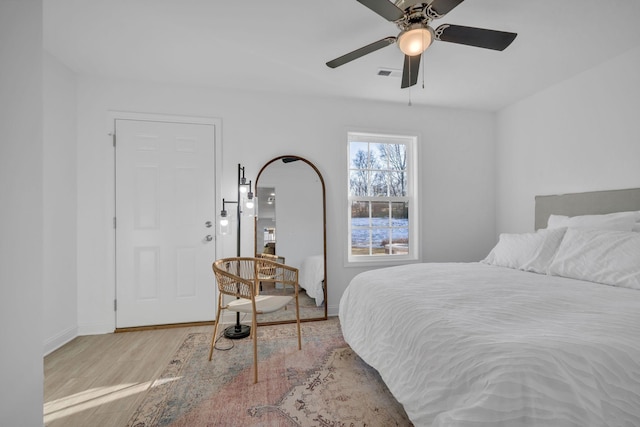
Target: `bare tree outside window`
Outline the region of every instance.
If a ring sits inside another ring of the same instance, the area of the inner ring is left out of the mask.
[[[374,169],[377,162],[376,158],[370,155],[370,153],[361,149],[357,151],[352,159],[352,168],[350,171],[350,191],[353,196],[365,196],[369,195],[370,181],[370,170]]]
[[[406,170],[407,155],[405,144],[371,144],[371,150],[358,149],[352,157],[350,173],[350,191],[353,196],[365,196],[378,195],[402,197],[406,195],[406,187],[407,183]]]
[[[380,159],[384,162],[386,162],[390,171],[390,183],[389,187],[390,191],[390,196],[394,196],[401,197],[406,195],[406,146],[398,144],[384,144],[380,149]]]

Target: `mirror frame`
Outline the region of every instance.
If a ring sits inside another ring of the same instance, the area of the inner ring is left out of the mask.
[[[255,181],[255,191],[256,195],[259,185],[259,181],[262,174],[268,166],[275,162],[280,161],[286,158],[294,159],[298,161],[303,161],[315,171],[320,181],[322,189],[322,204],[323,208],[322,217],[323,248],[324,268],[324,284],[323,288],[324,298],[324,317],[300,318],[301,322],[328,320],[327,284],[327,254],[326,231],[326,189],[324,180],[322,175],[316,166],[311,161],[296,155],[282,155],[268,161],[267,163],[263,165],[258,174]],[[259,213],[254,219],[254,254],[258,254],[257,239],[257,232]],[[290,320],[286,320],[267,322],[258,322],[258,325],[262,325],[285,324],[296,323],[295,319]]]

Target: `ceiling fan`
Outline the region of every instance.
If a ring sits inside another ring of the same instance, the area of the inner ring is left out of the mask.
[[[422,53],[429,47],[434,39],[441,41],[501,51],[510,45],[516,37],[515,33],[449,24],[442,24],[434,30],[430,25],[431,21],[441,18],[465,0],[396,0],[394,4],[388,0],[356,0],[387,20],[395,23],[401,31],[397,37],[391,36],[382,39],[325,63],[328,67],[335,68],[394,43],[398,43],[400,50],[405,54],[401,88],[413,86],[417,83],[419,66]]]

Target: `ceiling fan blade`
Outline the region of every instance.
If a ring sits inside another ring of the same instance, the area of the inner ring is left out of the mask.
[[[465,0],[434,0],[428,7],[431,11],[435,12],[435,16],[441,17],[448,13]]]
[[[404,17],[404,11],[399,8],[388,0],[356,0],[376,13],[389,21],[395,21]]]
[[[411,56],[405,55],[404,60],[404,64],[403,71],[401,88],[406,88],[414,85],[417,83],[421,54],[415,56]]]
[[[511,44],[518,34],[507,32],[455,25],[444,24],[435,29],[435,35],[437,40],[454,43],[496,50],[502,51]]]
[[[387,37],[346,54],[341,56],[326,63],[327,67],[334,68],[340,66],[380,49],[396,42],[396,37]]]

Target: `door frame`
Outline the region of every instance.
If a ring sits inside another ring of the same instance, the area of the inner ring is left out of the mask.
[[[113,219],[116,215],[116,153],[113,144],[113,135],[115,134],[116,120],[124,120],[181,123],[186,124],[205,124],[214,126],[214,175],[215,179],[214,192],[215,207],[214,218],[217,218],[217,214],[222,208],[222,199],[218,197],[221,193],[222,165],[222,119],[211,117],[185,116],[180,115],[116,111],[108,111],[106,128],[109,144],[111,144],[110,171],[110,184],[108,208]],[[105,292],[107,300],[105,303],[114,306],[116,298],[117,294],[116,271],[116,231],[113,220],[106,223],[108,239],[107,255],[109,259],[109,272],[108,283],[111,283],[110,290]],[[223,247],[222,239],[218,238],[217,233],[213,233],[215,241],[215,257],[222,253]],[[212,315],[211,320],[215,320],[216,312],[218,291],[216,286],[214,299],[212,303]],[[114,307],[112,321],[111,330],[116,331],[116,311]],[[212,271],[212,287],[215,285]]]

